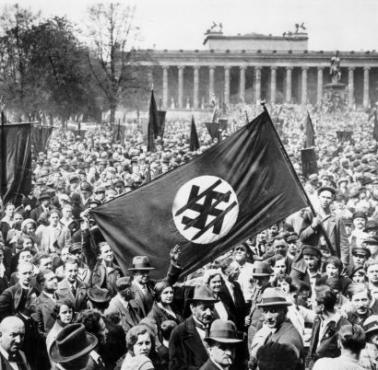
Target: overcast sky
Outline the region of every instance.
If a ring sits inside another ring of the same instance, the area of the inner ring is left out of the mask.
[[[201,49],[205,31],[210,27],[212,21],[223,23],[224,34],[230,35],[254,32],[267,34],[280,35],[286,31],[293,31],[295,23],[305,23],[309,34],[309,50],[369,50],[378,49],[378,0],[184,0],[132,0],[136,5],[136,22],[140,26],[142,39],[140,46],[149,48],[166,49]],[[19,0],[18,4],[37,10],[41,10],[43,15],[65,15],[72,20],[79,23],[84,22],[86,9],[91,4],[98,2],[91,0]],[[0,4],[13,3],[17,1],[0,0]],[[103,0],[104,4],[111,1]]]

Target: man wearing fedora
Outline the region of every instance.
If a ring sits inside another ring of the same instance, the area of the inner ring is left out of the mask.
[[[97,338],[93,335],[85,331],[84,325],[77,323],[73,324],[69,324],[60,331],[52,345],[49,354],[53,362],[57,364],[56,368],[59,370],[82,370],[90,368],[93,370],[103,369],[92,365],[94,361],[91,357],[91,353],[98,344]]]
[[[268,288],[263,292],[261,302],[257,305],[263,310],[264,320],[264,326],[258,331],[253,339],[250,351],[250,366],[255,369],[256,365],[256,357],[258,349],[265,344],[272,342],[291,345],[290,346],[295,350],[299,363],[303,363],[303,342],[300,334],[290,321],[287,320],[287,314],[288,308],[291,304],[279,289],[275,288]]]
[[[214,305],[217,301],[214,297],[211,290],[207,286],[201,285],[195,287],[193,297],[190,301],[191,316],[177,326],[172,332],[169,344],[169,370],[198,370],[201,366],[205,364],[209,357],[206,347],[205,337],[208,329],[214,318]]]
[[[30,211],[30,218],[37,222],[42,214],[45,213],[49,213],[50,209],[50,205],[51,199],[50,195],[47,192],[43,192],[38,196],[39,206]]]
[[[211,324],[209,335],[204,339],[208,346],[209,358],[203,366],[201,366],[200,370],[227,370],[231,369],[235,359],[235,347],[242,342],[241,335],[237,332],[235,324],[231,321],[227,321],[218,319]]]
[[[153,306],[154,298],[154,287],[157,281],[153,281],[150,277],[150,272],[155,269],[150,263],[149,257],[145,256],[135,256],[132,260],[131,267],[127,270],[132,273],[133,279],[132,285],[135,295],[134,300],[141,309],[143,317],[147,316]],[[180,247],[177,245],[170,250],[170,266],[165,278],[171,286],[176,282],[181,269],[177,263],[180,252]]]
[[[255,261],[253,265],[252,274],[253,287],[252,291],[251,300],[251,305],[250,310],[245,320],[245,322],[248,327],[248,345],[250,346],[253,338],[257,331],[262,327],[263,323],[263,315],[262,310],[257,306],[261,301],[262,294],[266,288],[271,287],[270,278],[273,272],[270,265],[266,262],[259,261]]]
[[[20,349],[22,348],[25,331],[24,323],[18,318],[14,316],[7,316],[0,324],[0,369],[5,370],[12,370],[16,369],[23,370],[32,370],[23,351]]]

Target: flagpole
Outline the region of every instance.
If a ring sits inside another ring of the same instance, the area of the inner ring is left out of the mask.
[[[307,194],[302,185],[298,176],[288,155],[274,125],[267,109],[265,105],[265,101],[262,101],[261,104],[268,117],[275,133],[277,137],[282,151],[291,168],[292,171],[304,194],[307,201],[308,205],[312,212],[315,217],[317,217],[316,211],[315,210]],[[319,225],[322,233],[330,251],[333,251],[333,247],[328,235],[322,223],[320,223]]]

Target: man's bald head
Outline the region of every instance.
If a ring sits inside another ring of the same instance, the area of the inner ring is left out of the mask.
[[[22,320],[15,316],[10,316],[3,319],[0,324],[0,344],[3,349],[8,352],[11,353],[17,352],[22,346],[25,333],[25,328],[24,324]]]

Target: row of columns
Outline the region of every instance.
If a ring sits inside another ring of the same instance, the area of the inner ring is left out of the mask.
[[[193,66],[193,109],[199,108],[199,70],[200,66]],[[270,66],[270,102],[276,103],[277,75],[277,66]],[[185,66],[178,66],[178,107],[183,108],[184,74],[184,70]],[[369,106],[369,67],[364,67],[363,82],[363,107]],[[292,76],[293,66],[286,67],[286,78],[285,101],[291,103],[292,95]],[[301,104],[307,104],[307,77],[308,67],[301,67]],[[230,101],[230,66],[224,66],[224,102],[228,105]],[[354,102],[354,67],[348,67],[348,99],[351,106]],[[239,86],[239,96],[241,101],[245,102],[246,66],[239,66],[240,73]],[[261,99],[261,66],[255,66],[254,71],[255,85],[254,85],[256,101]],[[323,67],[317,67],[317,103],[320,104],[323,96]],[[163,106],[168,107],[168,70],[169,66],[163,66]],[[215,66],[209,66],[209,101],[214,95],[214,82]],[[152,83],[152,71],[150,71],[150,78]]]

